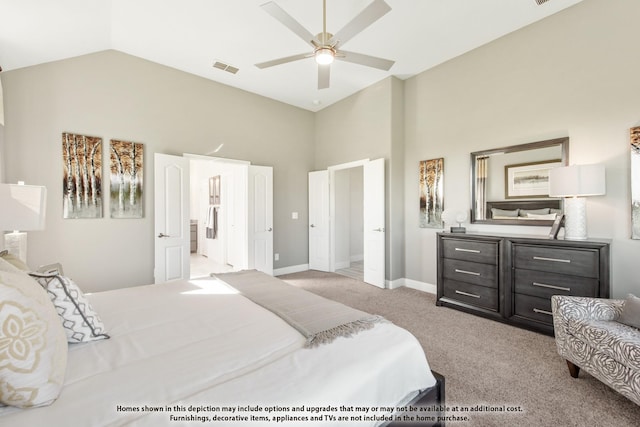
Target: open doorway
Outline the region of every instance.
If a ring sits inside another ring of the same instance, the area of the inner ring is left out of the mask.
[[[357,166],[346,169],[342,169],[334,171],[335,201],[335,253],[334,264],[336,273],[362,281],[364,280],[364,227],[363,220],[364,216],[363,207],[364,194],[363,189],[363,166]]]
[[[247,267],[247,249],[237,243],[246,240],[247,219],[246,192],[246,174],[248,162],[238,161],[216,158],[190,158],[190,234],[191,238],[190,255],[190,271],[191,278],[207,276],[213,273],[221,273],[240,270]]]
[[[341,269],[350,268],[359,261],[361,252],[363,260],[363,282],[382,288],[386,288],[385,270],[386,262],[385,211],[385,158],[372,160],[366,159],[329,167],[326,171],[314,171],[309,173],[309,269],[334,272]],[[336,180],[348,183],[339,185]],[[355,217],[363,219],[361,224]]]

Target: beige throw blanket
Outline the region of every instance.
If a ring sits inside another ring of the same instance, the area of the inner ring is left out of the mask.
[[[330,342],[339,337],[347,337],[364,330],[372,328],[376,323],[387,322],[384,318],[355,309],[292,286],[276,278],[255,270],[246,270],[238,272],[219,274],[211,274],[238,290],[245,297],[276,314],[305,336],[307,340],[306,346],[311,347]]]

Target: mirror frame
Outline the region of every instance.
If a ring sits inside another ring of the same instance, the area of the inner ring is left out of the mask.
[[[525,226],[551,226],[554,220],[527,220],[526,224],[522,224],[522,220],[488,219],[480,220],[476,218],[475,208],[476,204],[476,157],[502,153],[503,154],[557,146],[561,146],[561,161],[563,166],[568,165],[569,151],[569,137],[562,137],[553,139],[511,146],[474,152],[470,154],[471,163],[470,167],[471,195],[471,209],[470,222],[480,224],[518,225]],[[556,200],[556,198],[537,198],[538,201],[549,200],[549,199]],[[563,199],[561,199],[560,206],[563,210]],[[525,200],[518,203],[525,203]]]

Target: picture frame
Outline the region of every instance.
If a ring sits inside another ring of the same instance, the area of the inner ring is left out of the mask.
[[[549,235],[549,239],[556,239],[560,229],[562,226],[564,222],[564,214],[559,214],[554,221],[550,230]]]
[[[220,174],[209,178],[209,201],[210,205],[220,205],[220,178],[221,180]]]
[[[438,158],[434,159],[419,161],[419,227],[424,228],[443,228],[442,215],[444,208],[443,198],[444,164],[444,158]]]
[[[110,213],[112,219],[138,219],[144,217],[144,144],[135,142],[111,139],[109,154],[109,183]]]
[[[505,199],[549,198],[549,172],[551,169],[562,165],[561,159],[548,160],[508,165],[505,166]]]
[[[631,239],[640,239],[640,126],[630,129],[630,153],[631,175]]]

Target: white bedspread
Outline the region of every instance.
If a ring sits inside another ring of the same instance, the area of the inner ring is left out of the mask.
[[[236,293],[234,289],[214,278],[144,286],[98,293],[88,296],[93,306],[102,318],[111,339],[82,344],[71,344],[64,388],[58,400],[49,407],[26,410],[0,407],[0,426],[108,426],[131,425],[139,426],[194,425],[203,423],[170,420],[170,415],[229,416],[229,412],[221,413],[217,408],[222,406],[299,407],[357,405],[368,406],[393,406],[405,401],[408,395],[436,384],[418,341],[405,330],[388,323],[380,324],[351,338],[340,338],[330,344],[311,349],[303,348],[305,338],[278,317]],[[325,418],[322,422],[279,423],[283,425],[345,425]],[[257,422],[212,422],[217,425],[275,425]],[[205,411],[176,411],[176,405],[184,407],[204,407]],[[165,408],[164,412],[143,412],[144,406]],[[349,425],[377,425],[375,419]],[[244,414],[260,415],[254,410]],[[284,409],[280,415],[292,413]]]

